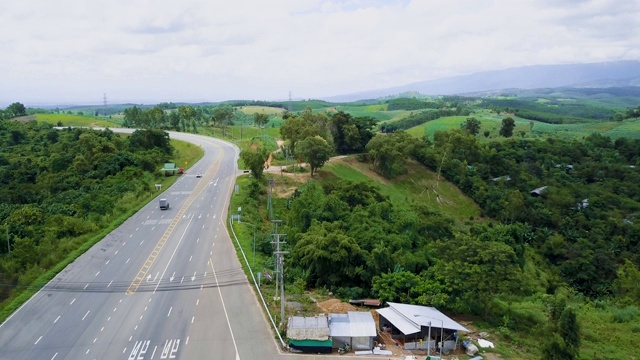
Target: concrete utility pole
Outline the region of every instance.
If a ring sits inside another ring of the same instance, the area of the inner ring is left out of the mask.
[[[284,329],[285,324],[284,319],[285,305],[284,284],[284,280],[283,276],[284,272],[284,255],[290,252],[281,250],[281,246],[287,242],[281,240],[281,236],[287,235],[278,233],[278,224],[282,224],[283,220],[271,220],[274,225],[274,232],[272,235],[274,239],[273,243],[275,244],[276,248],[274,252],[275,258],[276,256],[275,267],[277,268],[276,273],[276,299],[278,298],[277,294],[278,290],[278,277],[280,282],[280,292],[281,318],[281,325]]]
[[[275,180],[273,177],[269,178],[269,182],[268,201],[268,205],[267,203],[269,219],[273,221],[274,217],[273,207],[272,200],[272,194],[273,188],[275,184]],[[277,230],[277,225],[276,228]]]

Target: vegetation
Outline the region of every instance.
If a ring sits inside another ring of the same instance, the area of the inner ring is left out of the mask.
[[[4,120],[0,122],[0,195],[3,200],[0,206],[0,232],[7,237],[6,246],[0,247],[0,298],[3,306],[2,319],[56,273],[105,235],[105,230],[114,228],[154,196],[152,184],[170,182],[157,169],[176,156],[181,158],[189,151],[181,144],[177,149],[170,143],[166,132],[155,130],[138,130],[130,136],[122,137],[109,130],[99,131],[78,128],[74,129],[54,130],[51,125],[34,121],[22,122]],[[201,156],[201,152],[183,159],[192,161]]]
[[[336,104],[313,100],[278,103],[242,101],[197,106],[167,103],[152,107],[129,107],[122,116],[123,125],[148,129],[123,140],[102,139],[97,133],[69,130],[54,132],[42,125],[20,124],[44,131],[40,142],[29,140],[31,131],[10,129],[3,139],[18,151],[0,157],[1,181],[20,176],[25,190],[2,186],[0,190],[14,202],[42,196],[42,178],[67,191],[71,190],[42,175],[71,163],[76,173],[87,174],[73,189],[85,189],[83,180],[109,189],[110,177],[124,177],[136,167],[150,180],[153,164],[142,160],[149,151],[164,159],[169,157],[164,129],[210,134],[237,141],[242,150],[241,160],[255,176],[238,181],[244,189],[232,204],[243,208],[243,220],[256,225],[256,268],[270,267],[269,219],[284,219],[288,246],[286,280],[290,289],[330,291],[344,299],[366,297],[436,306],[450,313],[475,317],[478,329],[490,329],[514,348],[500,350],[506,357],[575,358],[622,358],[635,356],[631,345],[638,331],[640,267],[639,227],[640,201],[640,124],[637,114],[638,96],[615,100],[586,89],[526,96],[411,98]],[[89,211],[107,211],[73,192],[66,195],[73,209],[39,208],[38,201],[27,202],[11,220],[23,227],[12,231],[12,255],[26,259],[10,266],[21,267],[29,280],[31,248],[48,244],[28,221],[66,231],[104,228],[106,223]],[[277,177],[288,189],[265,210],[266,183],[262,172],[270,155],[277,160],[289,156],[308,163],[314,179],[304,184],[293,184],[287,177]],[[32,157],[56,146],[62,137],[69,143],[130,152],[114,160],[109,150],[83,153],[59,152],[64,159]],[[46,212],[69,217],[82,216],[82,224],[68,220],[40,224],[36,219]],[[331,154],[358,154],[343,161],[326,162]],[[279,153],[274,138],[279,136],[286,141]],[[252,230],[237,223],[236,230],[247,235]],[[9,210],[0,210],[0,220],[11,217]],[[615,337],[602,340],[605,333],[616,333]],[[91,201],[107,195],[91,194]],[[16,111],[3,111],[4,119]],[[137,186],[135,180],[121,186]]]

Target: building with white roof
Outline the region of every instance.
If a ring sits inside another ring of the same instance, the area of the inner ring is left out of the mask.
[[[437,308],[422,306],[388,302],[389,307],[376,310],[380,316],[379,326],[384,331],[389,331],[393,339],[400,339],[404,342],[408,341],[433,340],[437,343],[443,340],[448,341],[457,341],[457,331],[469,332],[469,330],[436,309]],[[428,339],[430,335],[432,339]]]

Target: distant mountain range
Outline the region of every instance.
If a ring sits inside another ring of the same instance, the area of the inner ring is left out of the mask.
[[[467,75],[417,82],[401,86],[389,88],[323,98],[323,100],[335,102],[347,102],[368,99],[374,99],[407,92],[416,92],[426,95],[449,95],[474,93],[504,89],[530,89],[568,87],[585,88],[595,88],[618,87],[640,86],[640,61],[616,61],[610,62],[579,64],[547,65],[538,65],[483,72]]]

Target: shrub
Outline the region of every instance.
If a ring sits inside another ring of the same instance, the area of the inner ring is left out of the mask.
[[[625,323],[633,321],[640,314],[640,310],[635,306],[628,306],[624,308],[614,308],[612,311],[613,321],[617,323]]]

